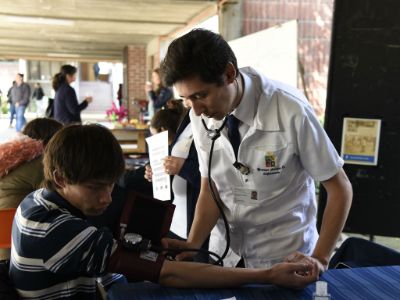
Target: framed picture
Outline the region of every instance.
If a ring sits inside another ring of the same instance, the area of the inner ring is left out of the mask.
[[[345,163],[351,164],[368,165],[372,165],[376,166],[378,162],[378,156],[380,133],[381,123],[380,119],[347,118],[346,118],[344,118],[341,152],[341,157],[344,159]]]

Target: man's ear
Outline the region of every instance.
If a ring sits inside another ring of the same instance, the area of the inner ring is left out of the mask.
[[[233,64],[230,62],[229,62],[226,67],[225,72],[226,79],[228,84],[229,84],[233,83],[237,75],[236,73],[237,73],[235,68]]]
[[[62,188],[66,187],[65,186],[65,179],[61,176],[57,170],[54,170],[53,173],[53,177],[54,181],[57,186],[57,187]]]

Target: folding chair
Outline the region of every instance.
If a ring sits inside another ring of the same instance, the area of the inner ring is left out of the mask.
[[[17,208],[8,208],[6,209],[0,209],[0,249],[7,249],[11,248],[11,232],[14,216]],[[0,299],[10,300],[14,300],[19,299],[18,295],[13,287],[8,274],[9,268],[9,260],[0,260]]]
[[[0,248],[11,248],[11,233],[12,225],[14,217],[16,210],[16,208],[8,208],[6,209],[0,209]]]

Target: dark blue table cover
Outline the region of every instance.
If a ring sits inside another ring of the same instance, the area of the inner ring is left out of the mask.
[[[221,300],[234,297],[238,300],[246,299],[272,299],[276,300],[285,299],[289,300],[294,299],[298,299],[311,300],[315,291],[315,284],[311,284],[304,289],[300,290],[294,290],[282,288],[270,285],[247,285],[239,288],[221,289],[182,289],[161,287],[160,285],[147,282],[139,282],[141,283],[117,284],[110,289],[108,293],[108,300],[144,299],[148,300],[171,299]],[[328,270],[322,275],[320,279],[328,282],[328,291],[331,296],[331,300],[367,300],[371,299],[376,300],[400,300],[400,266],[390,266],[388,267],[376,267],[345,269]]]

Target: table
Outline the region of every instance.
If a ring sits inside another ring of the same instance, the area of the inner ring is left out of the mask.
[[[149,134],[149,129],[138,129],[126,127],[127,128],[115,128],[110,130],[116,138],[120,144],[124,154],[143,153],[147,153],[146,147],[146,143],[145,139]]]
[[[297,299],[312,300],[315,289],[315,284],[311,284],[302,290],[293,290],[281,288],[270,285],[249,285],[238,288],[226,289],[181,289],[160,287],[160,285],[147,282],[139,282],[141,283],[117,284],[110,289],[108,293],[108,300],[142,299],[151,300],[182,299],[211,300],[228,299],[234,297],[238,300],[247,299],[271,299],[275,300],[286,299],[286,300]],[[400,266],[391,266],[387,267],[376,267],[345,269],[333,269],[325,272],[320,279],[328,282],[328,291],[331,295],[331,300],[367,300],[371,299],[376,300],[396,300],[400,299]]]

